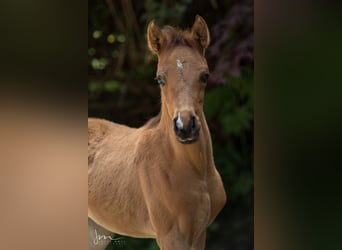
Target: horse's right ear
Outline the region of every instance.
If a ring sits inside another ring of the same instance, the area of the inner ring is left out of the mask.
[[[205,50],[208,48],[210,41],[210,36],[208,27],[205,21],[201,16],[197,15],[196,15],[194,24],[193,25],[191,31],[192,37],[193,37],[196,42],[197,40],[200,50],[200,51],[203,55],[205,54]]]
[[[161,50],[164,39],[163,35],[160,29],[153,19],[149,24],[147,30],[147,35],[148,45],[151,51],[156,54],[159,55]]]

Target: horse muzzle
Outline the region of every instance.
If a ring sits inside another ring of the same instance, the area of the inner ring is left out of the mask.
[[[200,124],[199,120],[197,116],[191,112],[187,111],[182,111],[184,112],[178,112],[177,116],[173,119],[173,124],[175,133],[178,140],[180,142],[184,144],[189,144],[193,143],[198,139],[200,128]]]

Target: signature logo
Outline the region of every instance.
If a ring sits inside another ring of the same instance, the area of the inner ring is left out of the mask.
[[[116,237],[108,235],[102,235],[98,233],[96,229],[94,229],[95,231],[95,237],[93,241],[94,245],[104,244],[108,244],[109,242],[114,245],[123,246],[126,244],[125,239],[122,237]]]

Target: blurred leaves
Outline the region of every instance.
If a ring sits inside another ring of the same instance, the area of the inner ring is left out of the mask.
[[[240,1],[232,1],[233,4],[228,9],[223,18],[213,25],[211,29],[211,45],[208,49],[207,55],[212,67],[212,72],[215,77],[212,78],[214,84],[224,84],[224,74],[228,72],[231,76],[241,76],[244,70],[252,68],[254,64],[254,11],[253,0],[242,0]]]
[[[108,59],[104,58],[96,59],[98,58],[93,58],[91,61],[91,66],[92,66],[94,70],[103,70],[106,66],[108,63]]]
[[[166,1],[146,0],[145,3],[145,8],[146,12],[142,16],[142,20],[147,21],[154,19],[157,20],[158,23],[163,24],[170,24],[179,23],[179,22],[187,9],[188,5],[193,1],[191,0],[181,0],[176,2],[170,1]]]
[[[117,81],[113,80],[109,80],[102,83],[100,82],[89,82],[88,87],[88,91],[89,99],[92,99],[98,97],[101,93],[105,92],[109,93],[113,93],[121,90],[124,89],[124,85],[121,83]]]
[[[253,187],[252,161],[253,147],[252,141],[253,135],[253,97],[254,93],[253,88],[253,74],[250,72],[238,77],[227,77],[225,85],[208,90],[206,94],[204,109],[210,127],[213,138],[214,151],[216,164],[222,176],[229,193],[230,201],[234,201],[234,199],[248,195],[252,191]]]
[[[245,130],[251,129],[253,117],[253,85],[251,76],[246,75],[243,77],[228,77],[226,85],[211,90],[206,93],[206,99],[204,109],[206,115],[209,120],[217,118],[222,129],[225,133],[230,134],[238,135]]]
[[[249,129],[251,124],[250,125],[251,118],[252,120],[252,115],[251,111],[248,110],[248,107],[242,106],[243,107],[238,107],[230,114],[224,117],[223,116],[222,123],[224,132],[229,133],[236,135],[237,135],[242,132],[241,131],[245,129]]]

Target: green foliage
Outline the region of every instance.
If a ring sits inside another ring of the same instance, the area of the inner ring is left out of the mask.
[[[143,20],[146,21],[153,19],[158,20],[158,23],[164,24],[173,23],[179,23],[180,20],[184,14],[187,9],[188,5],[193,1],[191,0],[182,0],[177,2],[167,1],[146,0],[145,3],[145,8],[146,12],[145,13],[142,17]]]
[[[102,83],[98,82],[89,82],[88,85],[88,91],[92,93],[91,94],[98,92],[103,92],[101,91],[110,92],[115,92],[123,88],[123,84],[118,81],[114,80],[110,80]]]
[[[205,102],[204,111],[209,122],[209,126],[216,129],[211,131],[213,138],[213,144],[216,164],[221,174],[229,194],[230,201],[248,195],[253,189],[253,179],[252,168],[253,164],[252,160],[253,146],[251,141],[253,124],[253,74],[247,73],[241,77],[227,77],[227,84],[207,91]]]
[[[243,77],[229,77],[226,85],[211,90],[206,93],[206,98],[204,110],[208,120],[217,119],[225,133],[237,135],[241,133],[241,131],[250,129],[252,124],[253,116],[253,94],[252,75],[246,75]]]

